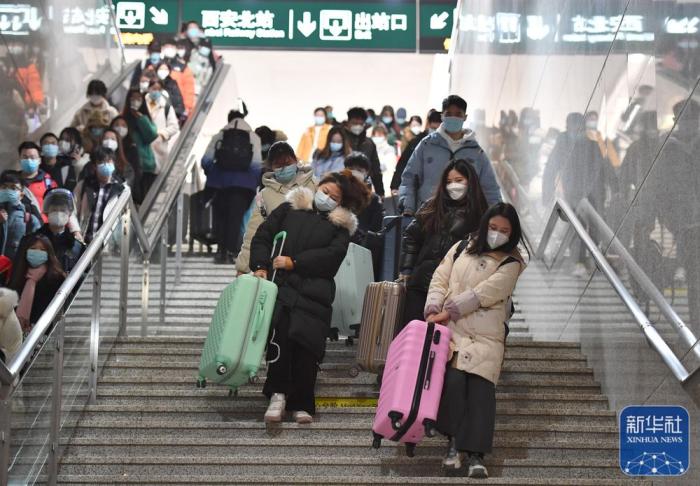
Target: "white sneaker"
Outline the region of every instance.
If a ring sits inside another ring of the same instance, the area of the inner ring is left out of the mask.
[[[313,418],[310,414],[305,411],[294,411],[292,415],[294,420],[299,424],[309,424],[313,422]]]
[[[572,276],[583,279],[587,277],[588,273],[588,271],[583,263],[577,263],[574,268],[572,272]]]
[[[283,413],[284,413],[286,404],[285,395],[280,393],[276,393],[271,396],[270,403],[264,415],[264,422],[266,423],[281,422]]]
[[[455,445],[454,438],[451,438],[448,444],[448,449],[445,457],[442,462],[443,467],[456,470],[461,468],[461,464],[462,454],[456,450]]]

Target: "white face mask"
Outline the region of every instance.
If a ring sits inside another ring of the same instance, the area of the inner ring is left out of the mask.
[[[350,131],[355,135],[359,135],[364,132],[365,128],[364,125],[353,125],[350,127]]]
[[[586,122],[586,128],[589,130],[596,130],[597,128],[597,124],[598,124],[597,120],[590,120]]]
[[[114,131],[121,137],[123,138],[127,136],[128,134],[128,128],[124,126],[116,126],[118,127],[114,127]]]
[[[59,150],[61,154],[67,155],[70,153],[71,149],[71,143],[68,141],[64,140],[60,140],[58,144],[59,146]]]
[[[88,97],[89,101],[92,105],[98,105],[101,103],[102,97],[98,95],[92,95]]]
[[[48,214],[48,222],[51,226],[58,227],[64,227],[68,223],[69,217],[69,213],[62,211],[53,211]]]
[[[352,173],[359,181],[364,183],[366,179],[367,175],[364,171],[356,170],[351,170]]]
[[[446,185],[446,189],[450,198],[456,201],[463,198],[467,191],[467,185],[462,183],[457,182],[453,182]]]
[[[169,47],[168,48],[164,48],[162,49],[162,53],[163,57],[170,58],[176,57],[175,56],[177,52],[175,47]]]
[[[421,127],[419,125],[415,125],[410,127],[410,131],[415,135],[417,135],[421,133],[422,131]]]
[[[147,81],[143,81],[145,82],[140,82],[139,86],[141,93],[143,93],[147,92],[149,87],[149,82]]]
[[[379,145],[383,144],[386,140],[386,138],[382,136],[375,136],[371,137],[372,141],[376,144],[374,145]]]
[[[169,75],[170,74],[168,70],[166,69],[160,69],[162,70],[158,70],[157,73],[158,78],[162,80],[166,79]]]
[[[179,49],[177,50],[177,54],[180,58],[184,58],[186,54],[186,49]]]
[[[509,237],[502,233],[494,230],[489,230],[487,236],[487,244],[489,248],[494,249],[498,248],[508,242]]]
[[[118,143],[116,140],[110,139],[104,139],[102,143],[103,147],[115,151],[118,149]]]
[[[130,102],[130,106],[132,110],[137,111],[141,108],[142,104],[142,101],[139,99],[135,100],[133,100]]]

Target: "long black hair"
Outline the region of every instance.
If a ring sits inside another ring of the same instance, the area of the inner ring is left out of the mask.
[[[47,252],[48,258],[47,264],[48,268],[44,278],[53,281],[65,278],[66,274],[63,270],[61,265],[55,253],[53,246],[47,237],[38,233],[34,233],[23,239],[14,260],[14,266],[10,282],[9,287],[21,294],[26,281],[26,275],[29,265],[26,259],[27,252],[35,243],[40,242],[43,248]]]
[[[347,156],[350,152],[350,146],[345,131],[339,127],[332,127],[328,132],[326,140],[326,144],[324,148],[318,152],[318,158],[319,158],[324,160],[330,158],[332,153],[330,147],[331,141],[334,135],[338,134],[342,137],[343,149],[343,155]]]
[[[520,221],[515,207],[508,203],[500,202],[490,207],[482,216],[478,232],[466,252],[473,255],[478,255],[496,250],[506,253],[510,253],[520,244],[529,252],[523,238]],[[489,248],[487,240],[490,220],[497,216],[501,216],[507,219],[511,225],[511,233],[508,241],[504,244],[494,249]]]
[[[484,195],[476,172],[471,161],[461,159],[450,162],[443,171],[440,181],[436,188],[434,195],[421,207],[416,216],[429,233],[437,233],[446,216],[448,203],[464,205],[468,212],[475,215],[474,222],[481,217],[488,207],[486,199]],[[455,201],[450,198],[446,188],[448,175],[451,170],[455,170],[467,179],[467,192],[461,200]]]

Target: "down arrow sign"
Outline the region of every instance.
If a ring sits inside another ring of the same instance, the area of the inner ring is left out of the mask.
[[[312,34],[313,34],[316,29],[316,22],[311,20],[311,12],[304,12],[302,20],[297,22],[297,28],[301,34],[308,38]]]

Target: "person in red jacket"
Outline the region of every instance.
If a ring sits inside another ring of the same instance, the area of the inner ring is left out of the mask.
[[[58,187],[57,182],[52,179],[50,175],[39,168],[41,162],[40,153],[40,148],[36,143],[29,141],[25,141],[19,145],[18,151],[20,160],[21,174],[22,182],[25,188],[25,194],[37,208],[40,214],[43,206],[44,195],[46,191],[52,188]],[[45,223],[47,221],[47,216],[42,214]]]

